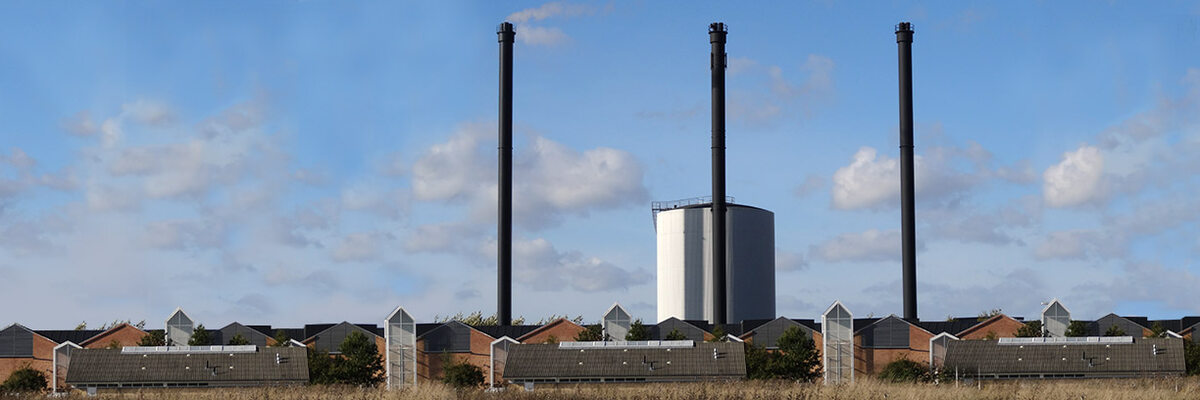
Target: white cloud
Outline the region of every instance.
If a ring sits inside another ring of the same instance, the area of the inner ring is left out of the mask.
[[[517,36],[518,39],[527,44],[532,45],[555,46],[565,44],[571,40],[560,28],[554,27],[521,26]]]
[[[159,126],[168,124],[174,121],[175,117],[171,109],[165,103],[154,101],[141,100],[130,103],[124,104],[122,108],[123,113],[133,120],[146,125],[155,126]]]
[[[870,147],[863,147],[856,152],[850,165],[839,169],[833,175],[832,199],[834,207],[841,209],[853,209],[873,207],[887,201],[893,200],[899,196],[899,160],[882,156],[877,158],[877,153],[875,149]]]
[[[542,21],[553,18],[570,18],[585,15],[590,15],[596,13],[596,8],[589,5],[563,2],[550,2],[537,7],[523,10],[512,13],[506,19],[515,24],[516,39],[529,45],[555,46],[569,42],[571,38],[558,27],[546,27],[531,25],[530,22]]]
[[[339,262],[366,261],[374,260],[380,257],[382,251],[385,243],[394,239],[392,235],[387,233],[369,232],[347,234],[333,250],[332,256],[334,260]]]
[[[580,152],[543,137],[533,137],[528,147],[523,148],[514,155],[514,217],[517,224],[527,229],[538,229],[558,224],[564,214],[585,214],[592,210],[614,208],[643,202],[647,196],[641,164],[627,151],[601,147]],[[494,173],[495,154],[484,150],[492,146],[481,139],[491,127],[475,124],[461,127],[447,142],[432,146],[412,167],[414,193],[417,199],[428,201],[469,201],[476,218],[490,218],[495,211],[497,185]]]
[[[992,154],[975,142],[969,142],[965,147],[943,146],[928,147],[924,154],[914,154],[914,188],[921,203],[939,205],[937,201],[956,200],[972,187],[997,179],[1018,184],[1030,182],[1029,172],[1025,163],[1021,162],[1009,167],[993,167]],[[900,159],[878,154],[874,147],[862,147],[853,156],[850,164],[835,171],[832,180],[831,201],[834,208],[846,210],[888,208],[899,206],[900,191]]]
[[[642,271],[627,271],[597,257],[584,255],[577,251],[559,252],[546,239],[538,238],[531,240],[514,240],[513,247],[514,280],[535,290],[544,291],[558,291],[570,289],[586,292],[625,290],[632,286],[645,284],[653,279],[650,275]]]
[[[1043,192],[1046,203],[1052,207],[1066,207],[1079,205],[1100,199],[1102,195],[1101,179],[1104,171],[1104,158],[1099,149],[1095,147],[1085,145],[1074,151],[1064,153],[1062,161],[1046,169],[1043,175]]]
[[[809,264],[802,253],[799,253],[776,248],[775,260],[776,262],[776,269],[783,271],[799,271],[807,269]]]
[[[884,261],[897,261],[901,259],[902,251],[902,238],[898,230],[881,231],[872,229],[859,233],[847,233],[839,235],[818,245],[810,246],[809,253],[809,258],[826,262],[861,262]],[[918,240],[917,247],[921,251],[924,247],[922,240]]]
[[[590,5],[580,4],[575,4],[564,2],[550,2],[535,8],[526,9],[512,13],[506,17],[507,20],[517,24],[532,21],[539,21],[554,17],[571,17],[594,13],[596,9]]]

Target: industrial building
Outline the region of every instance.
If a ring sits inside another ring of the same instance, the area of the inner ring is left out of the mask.
[[[714,271],[712,263],[712,203],[689,204],[685,201],[657,203],[654,212],[657,243],[657,304],[659,321],[669,319],[714,321]],[[727,295],[726,304],[728,321],[775,318],[775,270],[774,213],[764,209],[729,203],[726,215]]]
[[[1185,372],[1183,340],[1173,338],[1139,338],[1124,336],[1120,337],[1025,338],[1005,338],[998,340],[954,340],[947,343],[945,361],[941,374],[945,377],[984,379],[1055,379],[1078,378],[1143,378],[1167,376],[1182,376]]]
[[[605,342],[567,342],[556,344],[517,344],[509,348],[504,378],[510,382],[531,389],[537,384],[681,382],[742,379],[747,375],[743,344],[735,342],[723,342],[711,343],[679,340],[675,341]]]
[[[65,379],[68,385],[93,395],[99,391],[115,391],[160,388],[245,387],[250,386],[305,385],[309,379],[306,350],[302,348],[245,346],[184,346],[128,347],[117,349],[83,349],[74,351],[71,355],[70,367]]]

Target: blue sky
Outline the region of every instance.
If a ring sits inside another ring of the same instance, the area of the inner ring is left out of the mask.
[[[1164,318],[1200,314],[1199,204],[1200,81],[1200,7],[1187,2],[982,2],[796,3],[752,6],[655,2],[436,2],[404,4],[366,2],[16,3],[0,15],[0,304],[1,322],[67,329],[80,321],[147,320],[155,327],[178,305],[209,327],[234,321],[288,325],[325,321],[379,322],[397,304],[424,320],[461,311],[494,311],[496,24],[508,19],[516,24],[515,105],[517,187],[514,313],[534,320],[556,313],[596,318],[615,300],[641,318],[654,319],[655,249],[649,202],[709,194],[708,23],[728,23],[728,191],[740,202],[776,212],[778,311],[792,318],[815,318],[831,302],[841,299],[857,316],[898,314],[900,299],[895,22],[914,22],[920,317],[934,319],[994,309],[1033,318],[1046,300],[1059,297],[1079,318],[1097,318],[1109,312]]]

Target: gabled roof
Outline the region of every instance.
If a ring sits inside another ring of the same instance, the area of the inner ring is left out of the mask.
[[[1039,315],[1044,315],[1052,306],[1056,304],[1063,308],[1069,314],[1071,313],[1069,309],[1064,305],[1056,298],[1055,298],[1044,307]]]
[[[956,318],[945,321],[919,321],[917,324],[924,329],[932,333],[946,333],[959,334],[982,323],[975,317],[969,318]]]
[[[511,325],[507,326],[495,325],[482,325],[478,326],[474,326],[475,329],[488,336],[497,339],[503,337],[518,338],[540,327],[539,325]]]
[[[337,324],[332,324],[325,328],[304,339],[302,342],[306,344],[312,342],[314,338],[326,332],[339,327],[351,327],[352,330],[359,331],[372,335],[379,336],[374,331],[374,329],[365,329],[363,324],[352,324],[346,321],[342,322]],[[375,327],[372,325],[366,325],[372,328]]]
[[[1023,322],[1015,319],[1004,314],[998,314],[975,324],[969,328],[961,331],[957,333],[957,336],[965,336],[990,324],[1003,319],[1013,320],[1014,322],[1023,323]]]
[[[504,379],[519,383],[525,380],[543,382],[561,380],[574,382],[627,381],[683,381],[728,380],[744,378],[746,373],[744,347],[742,343],[732,342],[696,342],[692,347],[605,349],[581,351],[556,344],[519,344],[510,346],[504,372]]]
[[[870,327],[878,324],[883,321],[892,319],[904,322],[904,323],[922,330],[932,335],[934,333],[918,325],[912,323],[899,317],[894,314],[892,314],[887,317],[881,318],[873,321],[861,327],[862,328],[858,327],[858,320],[855,320],[855,335],[858,335],[859,331]]]
[[[583,328],[581,325],[577,324],[572,321],[565,318],[559,318],[559,319],[552,321],[548,323],[530,331],[521,336],[516,338],[519,341],[523,341],[530,337],[534,336],[543,331],[552,328],[553,326],[560,325],[564,323],[570,324],[576,327]]]
[[[121,349],[81,349],[72,351],[70,368],[66,378],[67,383],[81,387],[115,383],[142,385],[167,386],[183,386],[204,383],[210,386],[255,386],[277,384],[303,384],[308,382],[307,351],[302,348],[277,347],[253,352],[228,353],[218,352],[180,352],[156,354],[123,354]]]
[[[105,330],[35,330],[34,332],[56,343],[62,343],[66,342],[81,343],[101,333],[105,332]]]
[[[92,343],[95,343],[116,332],[122,330],[132,329],[145,335],[146,332],[127,323],[122,323],[102,332],[78,344],[85,347]]]
[[[419,340],[428,335],[438,331],[450,325],[460,325],[474,331],[480,332],[482,334],[487,335],[487,333],[481,331],[476,327],[469,325],[457,320],[452,320],[440,324],[436,324],[439,326],[434,327],[423,333],[419,333],[417,339]]]

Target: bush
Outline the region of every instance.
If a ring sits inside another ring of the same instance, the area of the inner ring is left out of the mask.
[[[443,368],[443,375],[442,382],[458,389],[477,388],[483,385],[484,381],[484,373],[480,367],[464,362],[454,362]]]
[[[45,390],[48,385],[46,377],[41,371],[34,370],[31,366],[26,365],[11,373],[11,374],[0,386],[3,392],[39,392]]]
[[[882,372],[878,376],[880,380],[896,383],[917,383],[930,381],[930,373],[927,366],[918,362],[904,358],[893,361],[886,365]]]
[[[1117,325],[1113,325],[1108,328],[1104,334],[1104,336],[1126,336],[1126,332],[1122,328]]]

